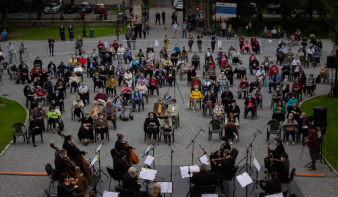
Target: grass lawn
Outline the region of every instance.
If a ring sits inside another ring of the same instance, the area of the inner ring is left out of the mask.
[[[338,134],[337,130],[338,126],[338,110],[337,106],[338,98],[335,98],[327,97],[326,94],[321,96],[311,99],[305,102],[301,105],[301,110],[302,112],[306,112],[308,116],[312,116],[313,114],[313,107],[322,106],[328,107],[327,108],[327,122],[328,126],[327,127],[326,134],[324,135],[323,148],[323,153],[326,158],[330,164],[334,167],[335,170],[338,170],[338,155],[336,151],[337,151],[338,147]]]
[[[26,110],[18,103],[14,101],[6,99],[2,97],[0,98],[3,103],[4,104],[0,104],[0,130],[1,128],[0,137],[0,152],[6,147],[9,142],[13,139],[12,134],[11,128],[13,123],[18,122],[22,122],[24,123],[26,119]],[[20,137],[19,141],[21,140],[23,141],[22,137],[21,139]]]
[[[53,36],[55,40],[60,40],[59,29],[59,27],[41,27],[23,28],[19,28],[13,27],[12,29],[11,27],[10,38],[12,40],[44,40],[48,40],[50,35],[52,35]],[[99,37],[116,35],[116,27],[109,27],[100,26],[96,27],[86,27],[87,37],[89,37],[90,33],[90,29],[95,29],[95,37]],[[74,27],[75,34],[73,38],[77,38],[78,36],[82,36],[83,27]],[[124,34],[125,30],[125,27],[120,27],[121,34]],[[66,40],[69,39],[68,33],[68,29],[66,29]]]

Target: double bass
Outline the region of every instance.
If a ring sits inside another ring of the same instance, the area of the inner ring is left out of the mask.
[[[87,180],[83,173],[79,170],[75,170],[75,171],[70,170],[69,173],[79,181],[75,184],[78,185],[78,189],[81,191],[85,191],[88,185]],[[71,166],[75,168],[76,166],[75,162],[71,161],[70,160],[66,158],[67,162],[68,165]],[[58,154],[60,150],[53,144],[55,143],[51,143],[50,146],[52,148],[57,151]]]
[[[91,176],[92,174],[91,170],[90,170],[88,162],[85,160],[81,154],[77,154],[77,156],[83,167],[84,173],[85,173],[87,177]],[[60,132],[62,131],[59,131],[58,134],[63,138],[66,136]],[[81,151],[74,145],[73,144],[74,149],[78,151]]]

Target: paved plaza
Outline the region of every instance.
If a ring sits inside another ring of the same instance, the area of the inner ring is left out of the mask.
[[[201,111],[198,106],[195,113],[188,109],[187,104],[191,89],[187,86],[186,75],[182,82],[177,75],[178,87],[163,86],[160,90],[160,97],[168,90],[176,99],[180,109],[180,130],[175,130],[175,142],[171,145],[174,151],[173,160],[173,165],[191,165],[191,147],[185,148],[201,128],[206,131],[200,134],[195,142],[195,152],[194,164],[199,164],[198,157],[204,153],[199,145],[203,146],[208,151],[214,151],[220,146],[221,142],[216,135],[209,142],[207,137],[209,118],[203,118]],[[16,146],[12,144],[0,158],[0,171],[29,172],[45,172],[44,165],[50,162],[54,167],[54,150],[49,147],[50,142],[61,148],[63,143],[63,138],[49,131],[43,133],[44,143],[42,144],[38,135],[36,139],[37,147],[24,143],[22,138],[18,138]],[[237,103],[240,107],[241,111],[239,136],[240,140],[235,142],[231,147],[240,150],[236,163],[244,157],[246,148],[252,140],[257,129],[263,133],[258,135],[253,145],[253,156],[263,165],[263,159],[267,156],[266,123],[271,119],[272,113],[270,107],[272,94],[268,94],[268,87],[262,87],[263,99],[263,109],[258,109],[258,118],[252,121],[250,113],[247,119],[243,119],[244,105],[244,99],[237,99]],[[110,141],[106,141],[101,150],[101,165],[113,167],[110,152],[117,140],[116,133],[123,133],[131,145],[136,147],[135,153],[139,156],[142,166],[143,162],[142,154],[147,147],[147,142],[144,142],[143,124],[148,112],[153,110],[153,103],[157,101],[158,96],[149,97],[149,103],[144,105],[144,110],[139,113],[135,112],[133,121],[123,122],[117,119],[117,130],[114,130],[110,121],[109,125]],[[0,180],[0,197],[30,196],[35,197],[43,196],[43,190],[49,186],[49,177],[15,176],[1,175]],[[294,177],[305,197],[315,196],[336,197],[338,186],[336,176],[326,164],[317,163],[317,173],[323,173],[327,176],[323,178],[303,177]],[[146,41],[140,40],[136,42],[151,42],[158,39],[160,47],[165,34],[172,35],[170,15],[173,11],[168,1],[155,0],[150,14],[151,29]],[[100,143],[89,143],[87,147],[78,141],[77,134],[80,122],[71,120],[71,104],[76,95],[67,89],[67,96],[65,100],[65,112],[62,116],[65,124],[64,134],[72,134],[75,138],[75,143],[79,149],[89,151],[84,159],[94,159],[95,149]],[[305,167],[311,160],[306,146],[302,155],[301,154],[303,147],[301,143],[284,147],[289,156],[291,165],[290,170],[295,167],[297,173],[309,173]],[[7,74],[3,74],[4,84],[0,86],[0,95],[8,94],[7,98],[12,99],[24,104],[26,99],[23,94],[23,85],[17,85]],[[156,149],[156,165],[170,165],[170,147],[162,141]],[[155,15],[156,11],[162,12],[163,8],[167,14],[166,25],[168,30],[164,30],[164,25],[155,25]],[[58,65],[60,61],[66,61],[70,60],[70,54],[66,55],[57,55],[53,57],[41,57],[45,67],[51,59]],[[275,50],[267,46],[261,55],[257,55],[257,59],[261,62],[265,56],[270,56],[270,60],[276,62]],[[331,85],[325,84],[318,84],[314,95],[328,94]],[[83,77],[90,90],[91,105],[94,96],[92,78]],[[49,34],[40,41],[25,41],[25,46],[46,44]],[[87,41],[109,41],[116,38],[115,36],[92,39],[84,38],[85,46]],[[312,73],[316,77],[319,73],[319,67],[304,69],[307,76]],[[332,46],[329,40],[323,40],[324,51],[332,51]],[[230,89],[235,95],[240,81],[234,77],[234,85]],[[248,56],[242,55],[240,59],[243,60],[244,65],[248,66]],[[254,76],[250,74],[247,68],[247,76],[250,83]],[[186,39],[178,39],[176,43],[187,43]],[[12,41],[17,50],[20,41]],[[222,45],[223,50],[227,50],[231,45]],[[28,67],[32,68],[32,61],[27,61]],[[196,41],[193,46],[193,51],[197,51]],[[178,31],[178,38],[181,38],[181,27]],[[209,38],[205,37],[204,42],[209,44]],[[86,105],[85,112],[89,111],[90,105]],[[294,46],[291,50],[295,53],[298,49]],[[274,149],[272,136],[269,141]],[[180,197],[186,194],[176,194],[175,197]],[[204,53],[198,53],[199,57],[204,57]],[[310,98],[303,95],[303,101]],[[202,76],[201,68],[197,73]],[[159,56],[159,49],[154,53]],[[198,33],[193,32],[195,39]],[[178,18],[182,19],[182,11]],[[213,54],[215,57],[218,47]],[[4,50],[4,42],[1,46]],[[116,59],[113,63],[116,67]],[[238,38],[231,38],[237,41]],[[179,21],[180,26],[183,21]],[[55,37],[59,35],[57,31]],[[223,40],[227,38],[217,38]],[[146,49],[146,45],[141,50]],[[233,47],[238,48],[238,44]],[[189,53],[190,58],[193,53]],[[219,67],[215,73],[219,72]],[[169,49],[168,53],[173,52]],[[243,161],[240,165],[244,165]]]

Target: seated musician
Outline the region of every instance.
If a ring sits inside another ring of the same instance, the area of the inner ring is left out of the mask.
[[[270,174],[269,180],[268,180],[264,186],[261,182],[263,181],[262,179],[258,179],[259,184],[262,190],[264,190],[264,192],[261,192],[259,195],[259,197],[261,197],[269,195],[276,194],[281,192],[281,184],[279,180],[278,179],[275,174]]]
[[[63,149],[61,150],[60,151],[58,155],[57,153],[54,162],[55,166],[54,179],[57,180],[61,177],[59,176],[66,171],[70,170],[73,171],[81,169],[78,166],[74,167],[72,165],[68,165],[66,157],[67,157],[67,150]]]
[[[79,166],[82,172],[84,172],[86,176],[89,176],[89,174],[85,173],[84,167],[78,157],[79,153],[81,156],[86,154],[89,152],[87,151],[80,151],[73,143],[74,137],[71,135],[69,135],[64,137],[63,149],[65,149],[67,150],[67,154],[70,160],[75,162],[77,166]]]
[[[141,186],[142,185],[137,182],[138,179],[137,174],[137,169],[133,167],[131,167],[127,170],[129,171],[123,175],[122,181],[122,185],[123,189],[125,189],[129,191],[129,194],[135,194],[131,196],[133,197],[148,197],[149,195],[150,194],[146,191],[140,191]]]
[[[277,164],[276,165],[277,171],[276,169],[277,176],[280,182],[287,182],[289,178],[289,173],[290,163],[288,158],[288,154],[286,153],[282,153],[281,156],[280,160],[275,160],[272,162]]]
[[[73,192],[78,188],[78,186],[70,183],[69,181],[66,173],[62,173],[60,176],[59,181],[57,188],[57,197],[71,197],[73,196]]]
[[[127,145],[129,146],[126,146],[125,142],[126,142],[123,134],[118,134],[117,133],[118,139],[115,143],[115,151],[119,153],[119,152],[123,151],[121,150],[128,151],[130,149],[136,149],[135,147]]]
[[[225,136],[224,136],[220,139],[222,140],[222,144],[221,144],[220,148],[219,148],[215,151],[211,152],[210,157],[209,155],[210,160],[220,158],[221,158],[223,154],[224,156],[224,150],[229,149],[227,150],[231,150],[231,148],[228,142],[228,138]],[[215,163],[211,162],[211,169],[214,171],[216,171],[216,167]]]
[[[270,146],[268,146],[268,152],[269,156],[268,157],[264,159],[265,167],[266,168],[267,168],[269,172],[274,171],[274,166],[271,166],[271,162],[270,158],[277,159],[277,160],[280,159],[281,155],[281,154],[285,152],[284,147],[282,143],[282,139],[279,137],[277,137],[273,140],[275,140],[276,148],[273,150],[270,149]]]
[[[216,176],[208,171],[208,169],[206,164],[202,164],[198,167],[200,168],[200,172],[195,173],[194,172],[190,182],[194,184],[190,191],[190,196],[193,197],[202,196],[201,189],[203,186],[216,185],[217,183]]]
[[[230,156],[231,152],[229,149],[225,149],[224,151],[223,158],[225,158],[221,161],[221,165],[217,167],[218,174],[218,178],[220,183],[223,183],[223,180],[227,180],[231,178],[230,175],[231,170],[234,168],[235,164],[235,159]],[[212,159],[211,162],[215,164],[215,165],[217,164],[216,159]]]
[[[125,150],[121,150],[118,155],[113,157],[113,168],[118,176],[119,179],[122,179],[123,175],[127,173],[129,168],[130,162],[126,160],[126,158],[127,152]],[[129,164],[126,163],[129,162]]]

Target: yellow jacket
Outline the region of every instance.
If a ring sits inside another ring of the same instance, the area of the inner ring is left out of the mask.
[[[117,85],[117,83],[115,79],[112,80],[112,82],[109,78],[106,82],[106,87],[112,86],[110,87],[116,87]]]
[[[190,97],[192,99],[198,98],[198,99],[202,98],[202,94],[201,91],[192,91]]]

